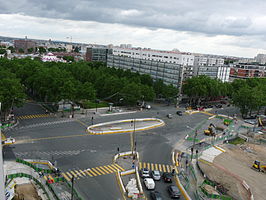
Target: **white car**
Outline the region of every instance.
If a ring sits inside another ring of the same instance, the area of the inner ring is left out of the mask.
[[[10,137],[11,138],[6,138],[6,140],[2,141],[2,144],[8,145],[13,144],[15,143],[15,139]]]
[[[146,187],[148,190],[152,190],[155,189],[155,183],[153,179],[151,178],[145,178],[144,181],[144,183]]]

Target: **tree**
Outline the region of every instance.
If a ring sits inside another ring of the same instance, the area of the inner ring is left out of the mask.
[[[39,53],[42,54],[46,53],[46,49],[43,47],[39,47]]]
[[[136,105],[137,101],[140,100],[142,95],[141,94],[141,90],[138,84],[134,83],[126,83],[124,87],[121,92],[122,95],[124,99],[123,102],[128,105]]]
[[[0,54],[6,54],[6,50],[1,48],[0,50]]]
[[[74,62],[74,57],[72,56],[63,56],[63,59],[67,61],[68,62]]]
[[[80,51],[78,46],[77,45],[74,49],[74,52],[79,53],[79,51]]]
[[[18,51],[20,53],[24,53],[24,51],[21,47]]]
[[[33,53],[34,49],[32,48],[28,48],[30,49],[27,49],[28,54],[29,53]]]
[[[8,49],[12,51],[10,52],[13,53],[15,52],[15,50],[13,46],[9,46]]]

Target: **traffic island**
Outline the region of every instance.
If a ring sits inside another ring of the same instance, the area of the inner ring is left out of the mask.
[[[113,162],[118,164],[126,170],[122,172],[118,170],[116,174],[117,181],[124,199],[145,199],[138,171],[138,167],[137,165],[139,160],[139,156],[138,152],[132,151],[128,152],[126,152],[120,153],[115,155],[114,158]]]
[[[127,133],[137,131],[142,131],[164,126],[165,124],[163,120],[155,118],[139,118],[137,119],[130,119],[114,121],[92,125],[87,128],[87,132],[90,134],[97,135],[109,134],[122,133]]]

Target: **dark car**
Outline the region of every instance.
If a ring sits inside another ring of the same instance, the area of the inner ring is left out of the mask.
[[[176,114],[180,116],[182,116],[182,111],[177,111]]]
[[[170,173],[166,172],[164,172],[162,176],[162,177],[164,181],[165,182],[172,183],[172,177]]]
[[[140,170],[140,175],[142,178],[146,178],[150,177],[150,171],[146,168],[144,168]]]
[[[213,105],[207,105],[207,108],[213,108]]]
[[[220,104],[215,105],[216,108],[222,108],[222,105]]]
[[[161,194],[157,191],[152,191],[150,194],[151,199],[154,200],[162,200],[162,198]]]
[[[168,192],[170,197],[175,199],[179,199],[181,195],[179,189],[178,190],[177,186],[173,185],[171,185],[167,187]]]

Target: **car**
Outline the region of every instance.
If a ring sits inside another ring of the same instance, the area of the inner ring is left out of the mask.
[[[161,178],[160,172],[157,170],[155,170],[151,172],[151,175],[154,180],[159,181]]]
[[[177,111],[176,114],[180,116],[182,116],[182,111]]]
[[[170,173],[166,172],[164,172],[162,176],[162,177],[164,181],[165,182],[172,183],[172,177]]]
[[[178,186],[172,185],[171,185],[167,187],[168,192],[170,197],[175,199],[179,199],[181,195],[181,194],[178,188],[176,187]]]
[[[144,183],[145,187],[149,190],[151,190],[155,189],[155,183],[153,179],[151,178],[146,178],[144,179]]]
[[[167,114],[167,117],[170,119],[172,119],[172,114]]]
[[[3,141],[2,142],[3,145],[7,145],[14,144],[15,143],[15,139],[10,137],[9,138],[5,138],[7,139]]]
[[[213,108],[213,105],[207,105],[207,108]]]
[[[150,191],[150,196],[152,200],[162,200],[162,195],[157,191],[152,191],[151,193]]]
[[[257,123],[257,121],[249,120],[244,120],[244,122],[252,125],[256,125]]]
[[[215,105],[216,108],[222,108],[222,105],[220,104]]]
[[[257,117],[257,115],[253,115],[249,116],[244,116],[243,119],[256,119]]]
[[[150,171],[146,168],[144,168],[140,170],[140,175],[142,178],[146,178],[150,177]]]

